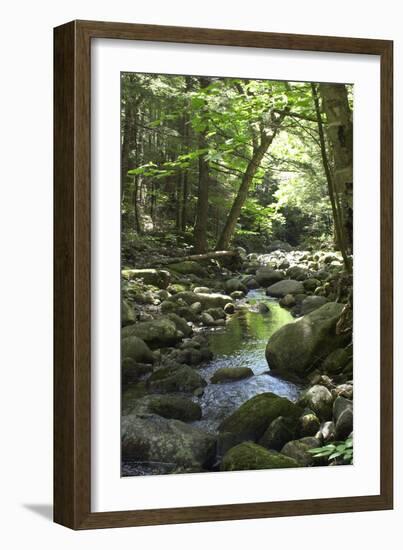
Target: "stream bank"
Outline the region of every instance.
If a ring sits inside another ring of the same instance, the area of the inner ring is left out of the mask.
[[[240,254],[241,262],[236,267],[213,260],[203,262],[185,261],[157,268],[123,269],[122,350],[123,413],[122,420],[122,475],[136,475],[248,469],[255,463],[264,468],[324,465],[324,461],[316,459],[307,451],[352,433],[352,351],[349,345],[348,310],[349,289],[339,256],[329,251],[309,252],[277,249],[267,254]],[[348,328],[337,329],[344,314]]]

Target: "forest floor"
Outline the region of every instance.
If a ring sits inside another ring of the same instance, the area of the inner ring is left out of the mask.
[[[353,278],[345,273],[340,253],[327,250],[310,251],[293,249],[286,243],[276,243],[265,253],[259,254],[237,249],[237,255],[200,261],[181,259],[190,255],[185,246],[181,249],[160,237],[137,244],[122,259],[122,475],[136,475],[311,466],[352,463],[352,451],[349,442],[345,454],[329,459],[334,443],[352,439],[353,381],[351,297]],[[322,448],[322,456],[310,450]]]

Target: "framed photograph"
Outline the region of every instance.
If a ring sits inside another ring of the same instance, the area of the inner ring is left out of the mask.
[[[74,21],[56,28],[54,36],[54,392],[54,521],[74,529],[84,529],[389,509],[393,508],[392,265],[392,89],[392,41],[83,21]]]

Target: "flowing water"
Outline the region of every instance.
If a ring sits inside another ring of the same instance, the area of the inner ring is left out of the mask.
[[[203,395],[199,400],[203,414],[202,419],[193,424],[209,432],[216,432],[219,423],[247,400],[260,393],[271,392],[294,401],[298,398],[301,389],[295,384],[284,380],[271,374],[265,356],[265,350],[267,342],[270,336],[283,325],[295,321],[290,313],[279,305],[277,301],[266,297],[263,290],[254,290],[249,292],[246,299],[241,302],[242,308],[233,315],[227,323],[225,327],[208,331],[210,348],[214,355],[214,359],[205,367],[199,369],[200,374],[208,381],[216,370],[223,367],[250,367],[255,375],[243,380],[217,384],[208,384]],[[262,302],[268,306],[270,312],[260,313],[257,306]]]

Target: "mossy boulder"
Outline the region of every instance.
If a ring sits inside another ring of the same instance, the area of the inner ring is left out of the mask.
[[[153,363],[154,359],[153,355],[150,349],[146,343],[140,338],[136,336],[132,335],[131,336],[123,337],[121,344],[121,354],[123,359],[129,358],[138,363]]]
[[[142,322],[127,326],[122,329],[122,338],[124,339],[129,336],[136,336],[144,341],[152,349],[174,345],[182,339],[184,335],[182,331],[178,331],[177,324],[172,320],[166,317],[162,317],[151,321]]]
[[[336,374],[341,372],[351,358],[352,353],[343,348],[338,348],[329,354],[324,361],[322,365],[322,369],[326,372],[330,374]]]
[[[226,446],[230,445],[231,441],[237,443],[249,440],[256,441],[261,438],[267,428],[274,419],[280,416],[289,417],[298,417],[302,411],[293,403],[287,399],[272,393],[268,392],[267,393],[259,394],[250,399],[243,404],[233,413],[222,422],[218,428],[220,433],[226,433]]]
[[[191,393],[199,388],[203,388],[207,385],[206,381],[201,376],[201,375],[192,368],[186,365],[174,365],[176,366],[163,367],[154,371],[147,381],[147,386],[151,392],[160,393],[180,392]]]
[[[165,270],[151,269],[123,269],[122,272],[122,277],[129,281],[136,280],[141,280],[144,284],[148,285],[152,285],[162,289],[166,289],[169,284],[171,276],[169,271]]]
[[[202,277],[206,275],[206,269],[197,262],[188,260],[189,261],[185,261],[172,264],[168,265],[170,270],[180,274],[187,275],[192,274],[197,276]]]
[[[147,461],[171,463],[184,467],[208,467],[214,462],[216,453],[216,440],[214,436],[186,423],[173,419],[167,419],[157,415],[140,416],[135,414],[131,414],[122,417],[122,425],[121,436],[123,457],[139,461]]]
[[[346,336],[336,334],[336,325],[343,308],[343,304],[329,302],[311,313],[292,323],[284,325],[271,336],[266,347],[266,358],[271,370],[281,373],[285,376],[294,375],[303,378],[332,351],[342,346],[346,340]]]
[[[293,295],[303,293],[304,289],[303,284],[299,281],[290,279],[288,280],[280,281],[268,287],[266,291],[267,295],[278,298],[281,298],[289,294]]]
[[[174,323],[178,331],[182,332],[185,337],[189,337],[192,333],[193,331],[191,326],[189,326],[186,320],[178,315],[174,313],[169,313],[166,315],[167,319],[168,319]]]
[[[263,469],[290,468],[299,467],[298,463],[294,460],[277,452],[268,450],[261,446],[251,442],[244,442],[234,447],[227,452],[222,459],[221,468],[222,471],[255,470]]]
[[[212,384],[222,383],[240,380],[250,377],[254,375],[253,371],[248,367],[222,367],[215,371],[213,375],[210,380]]]
[[[270,423],[270,424],[259,441],[259,445],[269,449],[280,451],[285,444],[289,441],[295,439],[297,434],[296,429],[296,422],[294,418],[288,418],[281,416],[279,416]]]

